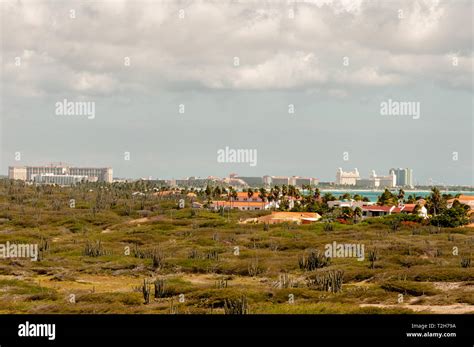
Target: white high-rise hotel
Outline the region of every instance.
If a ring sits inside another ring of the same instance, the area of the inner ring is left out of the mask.
[[[65,178],[74,177],[76,181],[92,181],[107,182],[111,183],[113,180],[113,168],[73,167],[61,164],[53,164],[45,166],[9,166],[9,178],[26,181],[34,181],[40,183],[44,182],[53,183],[56,181],[61,182],[65,182]]]
[[[357,169],[353,171],[345,172],[340,167],[336,173],[336,179],[335,183],[338,185],[349,185],[367,188],[392,188],[397,186],[400,187],[409,187],[413,186],[413,169],[391,169],[388,175],[377,175],[374,170],[370,171],[369,178],[361,178]]]
[[[336,184],[341,185],[356,185],[358,180],[360,179],[360,175],[358,170],[356,167],[354,171],[349,172],[345,172],[340,168],[339,168],[336,173]]]

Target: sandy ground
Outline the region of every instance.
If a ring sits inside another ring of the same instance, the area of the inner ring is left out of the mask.
[[[113,225],[108,228],[103,230],[102,233],[109,233],[113,232],[116,227],[125,225],[130,226],[136,225],[140,226],[140,224],[141,224],[163,220],[166,218],[162,216],[154,216],[152,217],[145,217],[131,220],[126,222]]]
[[[407,304],[395,305],[373,304],[361,304],[360,307],[367,307],[390,308],[404,308],[413,310],[415,312],[424,312],[439,314],[457,314],[474,313],[474,305],[463,304],[443,305],[413,305]]]

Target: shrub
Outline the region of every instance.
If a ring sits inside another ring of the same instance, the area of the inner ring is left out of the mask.
[[[305,258],[305,255],[300,256],[298,260],[299,266],[300,269],[310,271],[327,266],[328,266],[330,262],[330,258],[327,257],[322,254],[318,251],[314,250],[311,250],[309,254]]]

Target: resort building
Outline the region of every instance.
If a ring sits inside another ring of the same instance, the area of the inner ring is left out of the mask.
[[[34,174],[32,177],[32,181],[37,184],[53,184],[63,186],[67,186],[89,181],[88,176],[74,175],[66,175],[44,174]]]
[[[339,168],[336,173],[336,179],[335,183],[338,185],[354,185],[354,187],[357,183],[357,180],[361,178],[358,171],[356,167],[354,171],[349,172],[345,172],[340,168]]]
[[[397,178],[393,171],[387,176],[378,176],[375,172],[375,170],[372,170],[369,179],[373,188],[392,188],[396,186],[396,180]]]
[[[77,167],[71,167],[60,163],[58,164],[53,164],[45,166],[20,166],[22,167],[13,166],[9,167],[9,179],[17,179],[25,181],[33,181],[36,176],[44,175],[49,176],[45,180],[61,181],[61,178],[55,178],[51,176],[82,176],[84,179],[86,176],[88,181],[113,182],[113,172],[112,168]],[[68,178],[63,181],[74,181],[74,178]],[[42,180],[42,178],[37,178],[36,180]]]
[[[315,186],[319,184],[319,180],[317,178],[307,177],[292,176],[290,179],[290,184],[300,188],[304,186]]]
[[[396,186],[401,187],[413,187],[413,170],[408,168],[394,168],[390,169],[390,173],[392,173],[396,175]]]

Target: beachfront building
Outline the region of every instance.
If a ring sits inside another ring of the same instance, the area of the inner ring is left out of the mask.
[[[392,173],[396,175],[396,186],[401,187],[413,187],[413,170],[409,168],[394,168],[390,169],[390,173]]]
[[[37,184],[50,184],[54,185],[67,186],[77,184],[83,182],[89,182],[91,181],[88,176],[76,175],[66,175],[44,174],[33,174],[32,177],[32,181]],[[93,179],[94,180],[98,179],[95,176]]]
[[[369,179],[373,188],[392,188],[396,186],[396,180],[397,178],[394,172],[390,172],[389,175],[385,176],[378,176],[375,172],[375,170],[372,170]]]
[[[289,176],[271,176],[267,175],[263,177],[263,182],[264,186],[270,187],[275,186],[292,185],[298,187],[306,186],[310,185],[311,186],[315,186],[319,184],[319,179],[311,177]]]
[[[73,167],[60,163],[58,164],[53,164],[42,166],[9,166],[9,179],[16,179],[26,181],[33,181],[36,176],[44,175],[49,176],[44,180],[61,180],[61,178],[54,178],[51,176],[62,176],[66,175],[71,176],[80,176],[87,177],[88,181],[113,182],[113,172],[112,168],[79,167]],[[71,181],[76,180],[73,178],[68,178],[63,181]],[[37,178],[37,180],[42,180],[42,178]]]
[[[319,184],[319,179],[311,177],[304,177],[296,176],[292,176],[290,179],[290,184],[300,188],[304,186],[315,186]]]
[[[339,167],[336,173],[336,179],[335,183],[338,185],[351,185],[355,186],[357,184],[357,180],[361,178],[360,177],[357,167],[354,171],[349,172],[345,172],[340,168]]]

